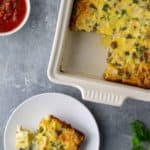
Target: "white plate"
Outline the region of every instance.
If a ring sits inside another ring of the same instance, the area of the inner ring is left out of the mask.
[[[38,95],[30,98],[16,108],[16,109],[12,114],[9,119],[6,126],[4,134],[4,149],[7,150],[15,150],[15,137],[16,127],[17,125],[21,125],[26,128],[33,129],[33,130],[37,129],[39,122],[43,117],[47,115],[52,114],[69,123],[74,127],[78,129],[84,133],[86,137],[86,139],[84,143],[81,148],[81,150],[99,150],[100,143],[100,139],[99,132],[96,122],[94,118],[87,108],[81,103],[75,99],[71,97],[61,94],[51,93],[47,93],[45,94]]]

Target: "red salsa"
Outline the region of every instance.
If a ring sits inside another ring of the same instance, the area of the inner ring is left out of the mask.
[[[0,0],[0,32],[7,32],[12,30],[20,25],[25,17],[27,10],[26,0]]]

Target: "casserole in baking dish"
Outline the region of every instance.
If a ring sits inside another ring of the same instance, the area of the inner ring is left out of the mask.
[[[104,77],[107,80],[115,81],[124,83],[134,85],[145,88],[150,88],[150,1],[148,0],[141,1],[137,0],[128,0],[124,1],[108,0],[75,0],[72,16],[71,23],[71,30],[76,31],[95,32],[103,35],[103,41],[105,41],[109,50],[108,55],[107,62],[107,66],[105,70]]]
[[[82,32],[74,32],[70,31],[69,26],[70,18],[73,4],[73,0],[69,1],[62,0],[61,3],[56,32],[53,45],[49,64],[47,74],[48,72],[48,78],[52,81],[56,83],[68,85],[76,87],[80,89],[82,94],[83,98],[90,101],[113,105],[117,105],[117,106],[122,104],[126,98],[131,97],[135,99],[141,99],[139,100],[149,101],[150,94],[148,90],[142,89],[137,87],[110,82],[104,80],[103,76],[105,69],[107,65],[107,61],[106,63],[108,53],[107,49],[101,44],[102,38],[99,34]]]

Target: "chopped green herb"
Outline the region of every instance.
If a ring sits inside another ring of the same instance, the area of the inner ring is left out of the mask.
[[[134,3],[138,4],[139,2],[139,0],[133,0],[133,4]]]
[[[136,50],[136,51],[140,53],[141,54],[145,51],[147,51],[149,49],[143,45],[141,45],[137,43],[135,44]]]
[[[103,8],[101,9],[106,12],[110,9],[110,7],[108,4],[104,4]]]
[[[138,51],[142,51],[140,52],[148,50],[148,48],[144,46],[140,46],[135,49]]]
[[[54,149],[59,150],[64,150],[64,145],[62,145],[62,144],[58,142],[50,141],[51,147],[52,145]]]
[[[108,57],[107,60],[108,63],[111,63],[113,59],[111,58],[113,57]]]
[[[123,16],[127,14],[127,11],[124,9],[121,10],[121,15]]]
[[[43,132],[44,131],[43,127],[40,127],[39,130],[39,132]]]

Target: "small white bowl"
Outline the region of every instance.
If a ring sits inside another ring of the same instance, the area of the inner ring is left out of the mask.
[[[5,36],[10,35],[17,32],[18,31],[25,25],[28,19],[30,14],[31,8],[30,0],[26,0],[26,4],[27,10],[24,18],[20,24],[15,28],[9,31],[5,32],[0,32],[0,36]]]

